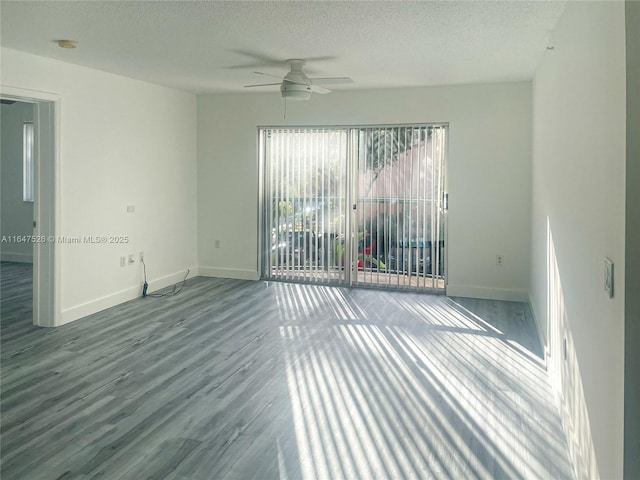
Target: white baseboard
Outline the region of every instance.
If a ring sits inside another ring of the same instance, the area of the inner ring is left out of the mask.
[[[507,301],[528,302],[529,299],[527,290],[499,289],[465,285],[456,285],[448,284],[446,288],[446,295],[459,297],[483,299]]]
[[[32,253],[16,253],[3,251],[0,255],[0,260],[3,261],[15,262],[24,263],[33,263],[33,257]]]
[[[212,277],[225,278],[247,280],[259,280],[260,277],[258,272],[254,270],[220,268],[212,267],[199,267],[199,276]]]
[[[59,317],[59,322],[54,326],[60,326],[134,299],[142,296],[142,285],[128,288],[69,308],[63,309]],[[182,270],[156,279],[148,280],[149,285],[148,290],[149,293],[165,288],[180,282],[185,278],[186,270]],[[198,276],[198,267],[190,267],[189,279]]]

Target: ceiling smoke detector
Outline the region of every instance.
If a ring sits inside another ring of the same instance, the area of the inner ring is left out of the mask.
[[[77,41],[73,40],[58,40],[57,43],[60,48],[69,49],[73,49],[77,48]]]

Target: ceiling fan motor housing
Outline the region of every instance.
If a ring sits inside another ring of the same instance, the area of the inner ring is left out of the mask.
[[[306,63],[302,60],[292,59],[286,62],[289,63],[291,70],[284,78],[281,88],[282,97],[289,98],[293,100],[308,100],[310,97],[312,92],[310,79],[305,74],[302,70],[302,66]]]

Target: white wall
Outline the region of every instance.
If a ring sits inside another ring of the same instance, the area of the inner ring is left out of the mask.
[[[640,1],[625,1],[626,43],[626,111],[627,115],[626,204],[625,315],[625,382],[624,386],[625,396],[625,435],[624,478],[629,479],[640,478],[640,456],[637,449],[640,444],[640,354],[638,346],[640,342],[640,269],[640,188],[640,113]]]
[[[110,235],[130,237],[128,244],[69,244],[61,246],[56,261],[60,269],[60,278],[57,285],[60,308],[57,323],[65,323],[138,296],[141,290],[142,269],[137,259],[139,250],[144,252],[151,289],[174,283],[196,264],[196,101],[193,95],[98,71],[2,48],[1,85],[48,92],[60,95],[59,158],[57,186],[60,202],[56,224],[56,234],[72,237]],[[133,266],[120,267],[120,255],[135,254],[136,262]],[[127,213],[127,204],[135,204],[136,213]]]
[[[0,230],[0,236],[4,237],[17,236],[29,236],[33,234],[33,203],[23,201],[23,124],[34,120],[34,108],[32,104],[17,102],[11,105],[4,104],[0,106],[1,113],[0,126],[1,131],[0,174],[1,183],[0,188],[1,195],[0,204],[1,211]],[[33,259],[33,251],[32,244],[7,241],[0,244],[1,260],[32,263]]]
[[[559,398],[563,420],[579,478],[622,478],[624,301],[625,171],[625,35],[623,2],[570,2],[554,33],[555,50],[548,52],[536,75],[534,83],[533,199],[531,300],[538,322],[549,338],[551,376]],[[615,261],[615,298],[609,299],[603,289],[605,256]],[[568,342],[567,361],[562,359],[562,338]],[[548,293],[548,278],[557,280],[556,288]],[[552,241],[547,244],[547,220]]]
[[[345,125],[450,122],[448,175],[450,198],[449,225],[449,294],[515,300],[527,300],[529,278],[531,133],[531,83],[506,83],[502,84],[412,89],[334,92],[329,95],[316,95],[306,102],[287,102],[287,118],[283,120],[283,102],[277,89],[267,93],[198,96],[198,258],[201,274],[246,278],[258,278],[256,256],[258,237],[257,219],[258,185],[257,126],[280,125]],[[505,265],[497,268],[495,254],[504,254]],[[214,249],[214,240],[219,238],[221,248]]]

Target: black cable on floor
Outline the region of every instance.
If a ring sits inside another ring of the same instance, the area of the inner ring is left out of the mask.
[[[143,297],[161,298],[164,297],[176,295],[181,292],[185,284],[189,274],[190,270],[188,268],[185,276],[183,280],[180,284],[174,284],[173,289],[170,291],[163,293],[147,293],[148,284],[146,274],[146,265],[143,259],[140,260],[143,266],[144,281],[143,290]]]

